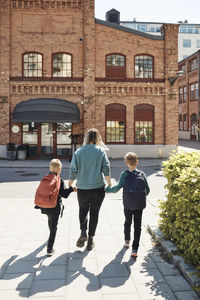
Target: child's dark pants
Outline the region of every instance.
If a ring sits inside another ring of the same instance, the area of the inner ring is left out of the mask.
[[[89,224],[89,230],[88,235],[90,236],[94,236],[98,222],[99,211],[105,195],[104,187],[101,188],[88,190],[86,190],[78,189],[77,193],[79,205],[79,213],[80,229],[83,231],[87,230],[87,224],[88,218],[87,220],[88,211],[90,215]]]
[[[132,244],[132,248],[136,250],[138,249],[139,245],[140,238],[141,232],[141,228],[142,214],[143,210],[132,210],[124,209],[125,220],[124,227],[125,240],[130,240],[130,233],[131,229],[132,219],[134,220],[134,239]]]
[[[49,214],[47,215],[48,219],[48,224],[50,232],[48,241],[47,245],[47,249],[50,250],[53,248],[54,243],[56,235],[57,229],[58,220],[60,212],[59,212],[55,214]]]

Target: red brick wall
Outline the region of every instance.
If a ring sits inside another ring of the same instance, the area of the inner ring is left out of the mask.
[[[81,123],[73,125],[74,134],[84,132],[91,127],[97,127],[105,140],[105,105],[112,103],[120,103],[126,105],[126,144],[132,144],[134,140],[134,106],[141,103],[147,103],[153,105],[155,109],[155,135],[154,140],[155,144],[177,144],[178,112],[177,83],[171,88],[167,78],[175,74],[177,70],[177,43],[178,25],[166,24],[163,28],[165,40],[155,40],[138,35],[129,33],[96,23],[94,17],[94,0],[70,1],[55,1],[55,7],[51,7],[48,1],[38,2],[38,7],[33,0],[33,7],[30,1],[21,1],[23,7],[19,7],[20,1],[16,0],[16,7],[9,8],[10,1],[6,0],[1,8],[0,20],[1,24],[1,42],[0,55],[1,71],[5,72],[4,77],[0,73],[0,95],[6,96],[9,101],[5,103],[0,103],[0,134],[0,144],[4,144],[10,140],[19,143],[22,135],[11,134],[9,138],[9,113],[11,116],[16,105],[22,101],[42,97],[65,99],[75,103],[79,106],[81,115]],[[126,77],[134,79],[134,55],[139,54],[149,54],[154,56],[154,78],[159,80],[152,82],[140,82],[128,81],[120,82],[104,81],[105,75],[105,56],[110,53],[123,53],[126,57]],[[73,54],[73,75],[74,81],[51,81],[51,53],[64,51]],[[22,54],[28,51],[35,51],[43,54],[45,80],[37,81],[21,80],[22,72]],[[10,75],[13,79],[9,84]],[[101,81],[94,80],[102,77]],[[79,79],[84,76],[84,81]]]

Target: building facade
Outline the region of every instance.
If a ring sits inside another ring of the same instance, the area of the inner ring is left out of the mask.
[[[183,23],[183,21],[179,21],[178,24],[180,24],[179,28],[178,39],[178,60],[180,61],[186,58],[195,52],[199,49],[200,49],[200,24],[195,24],[189,23],[186,19]],[[161,35],[160,29],[162,25],[162,23],[154,22],[138,22],[135,20],[133,21],[121,21],[120,24],[127,27],[144,32],[151,34],[157,35]]]
[[[0,10],[0,157],[6,157],[6,145],[9,141],[18,144],[29,144],[29,150],[28,154],[30,158],[48,156],[67,157],[71,155],[71,136],[83,135],[88,128],[95,127],[99,129],[103,139],[110,149],[108,153],[109,157],[121,157],[128,151],[134,151],[143,157],[165,157],[178,143],[178,98],[177,83],[171,86],[168,78],[176,76],[178,69],[178,24],[163,24],[160,37],[120,26],[117,21],[113,22],[95,19],[94,12],[95,0],[56,1],[52,0],[2,0]]]
[[[200,49],[187,58],[179,62],[179,70],[184,72],[184,75],[178,79],[179,101],[179,139],[185,139],[189,140],[190,139],[198,141],[200,140],[200,123],[199,119],[200,115],[200,94],[199,90],[200,82]]]

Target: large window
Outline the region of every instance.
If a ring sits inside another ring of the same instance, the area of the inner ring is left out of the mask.
[[[183,129],[182,116],[180,113],[179,118],[179,131],[182,131]]]
[[[70,137],[72,133],[72,123],[57,123],[57,155],[60,156],[69,156],[71,153],[71,139]]]
[[[37,152],[38,136],[38,124],[34,122],[29,122],[31,123],[23,123],[22,126],[22,142],[23,144],[27,144],[29,145],[28,150],[28,156],[35,157],[33,156],[37,156]]]
[[[70,54],[62,53],[56,53],[52,55],[52,57],[53,63],[52,61],[53,67],[53,77],[71,77],[72,75],[72,57]]]
[[[185,113],[183,116],[183,131],[186,131],[187,129],[187,116]]]
[[[194,60],[190,61],[189,65],[190,71],[190,72],[197,69],[197,59],[192,59]]]
[[[183,89],[181,86],[179,89],[179,103],[182,103],[183,101]]]
[[[23,76],[26,77],[42,77],[42,55],[38,53],[26,53],[24,54],[23,55]]]
[[[198,122],[197,121],[197,115],[196,114],[192,114],[191,117],[191,135],[196,137],[197,131]]]
[[[135,135],[134,133],[135,139],[135,143],[138,144],[153,144],[154,140],[154,107],[150,105],[146,104],[142,104],[140,105],[136,105],[134,110],[135,130]]]
[[[153,78],[153,57],[146,55],[138,55],[140,56],[135,56],[135,78]]]
[[[198,99],[198,83],[194,83],[196,84],[191,84],[190,87],[190,101],[197,101]]]
[[[183,102],[186,102],[187,100],[187,87],[185,87],[187,86],[183,87]]]
[[[200,40],[196,40],[196,47],[199,48],[200,48]]]
[[[126,60],[124,55],[116,54],[111,54],[106,56],[106,78],[111,79],[125,79],[126,77]]]
[[[191,40],[189,39],[184,39],[183,42],[183,47],[185,47],[190,48],[191,46]]]
[[[106,143],[125,143],[125,133],[126,115],[126,108],[124,105],[118,104],[111,104],[106,106]]]

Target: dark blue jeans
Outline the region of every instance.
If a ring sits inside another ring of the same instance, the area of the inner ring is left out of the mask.
[[[132,248],[136,250],[138,249],[139,245],[140,238],[141,232],[141,228],[142,216],[143,210],[132,210],[124,209],[125,221],[124,226],[124,230],[125,240],[130,240],[130,234],[131,230],[132,220],[134,220],[134,239],[132,244]]]
[[[87,230],[88,216],[88,212],[89,214],[89,230],[88,235],[90,236],[94,236],[98,222],[99,211],[105,195],[104,187],[100,188],[87,190],[79,189],[78,188],[77,193],[79,205],[79,213],[80,229],[83,230]]]

